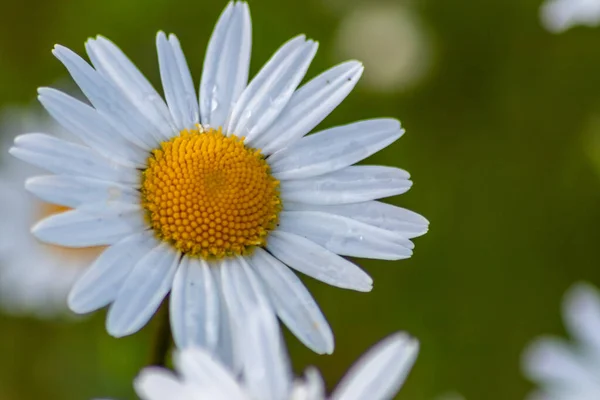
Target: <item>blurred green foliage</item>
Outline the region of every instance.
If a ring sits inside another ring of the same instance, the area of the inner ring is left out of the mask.
[[[600,142],[589,137],[600,129],[589,122],[600,109],[600,29],[578,28],[557,37],[542,30],[538,22],[539,0],[448,0],[410,1],[430,30],[434,43],[436,65],[426,81],[406,93],[378,95],[361,86],[323,123],[324,127],[377,116],[400,117],[408,131],[405,137],[372,158],[370,162],[400,166],[412,172],[415,184],[410,193],[390,201],[424,214],[431,222],[431,232],[418,241],[414,258],[400,262],[360,261],[376,281],[373,293],[366,294],[340,290],[305,279],[337,334],[334,356],[316,356],[288,335],[287,340],[297,373],[310,363],[318,366],[332,386],[356,358],[379,339],[396,330],[407,330],[422,341],[420,358],[398,398],[419,400],[430,399],[445,391],[456,390],[469,399],[501,400],[522,398],[530,387],[520,374],[520,353],[529,340],[543,332],[563,333],[559,315],[561,294],[574,281],[584,279],[599,285],[600,181],[595,169],[600,152],[586,147]],[[0,105],[29,104],[37,87],[52,85],[66,73],[49,52],[54,43],[64,44],[81,54],[85,38],[101,33],[116,42],[159,88],[154,36],[159,29],[178,34],[198,83],[206,42],[225,1],[193,0],[108,0],[102,1],[30,0],[21,2],[4,2],[0,25]],[[150,358],[155,322],[134,336],[118,340],[109,337],[104,329],[104,311],[79,321],[45,322],[23,317],[0,316],[0,400],[117,398],[133,400],[132,379]],[[312,76],[339,61],[332,46],[335,30],[346,11],[361,1],[324,0],[289,1],[250,0],[253,23],[253,74],[280,44],[301,31],[320,41],[321,48],[307,76]]]

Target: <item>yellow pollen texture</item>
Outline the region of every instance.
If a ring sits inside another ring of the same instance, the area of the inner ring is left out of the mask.
[[[160,148],[153,150],[142,176],[142,204],[147,213],[149,222],[159,238],[170,243],[177,249],[188,255],[205,258],[216,258],[246,254],[255,246],[265,245],[268,232],[276,226],[281,205],[278,192],[279,182],[271,176],[269,166],[259,150],[245,147],[242,138],[223,135],[220,129],[199,130],[185,130],[170,140],[161,143]]]

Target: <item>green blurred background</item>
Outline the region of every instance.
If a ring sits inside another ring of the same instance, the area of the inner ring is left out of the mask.
[[[360,261],[375,280],[373,293],[354,293],[304,279],[326,314],[336,335],[336,350],[333,356],[316,356],[287,334],[295,369],[299,374],[309,363],[319,367],[332,387],[359,355],[381,338],[397,330],[407,330],[421,340],[421,356],[398,398],[422,400],[455,390],[471,400],[521,399],[531,387],[520,373],[520,352],[533,337],[545,332],[563,333],[559,312],[562,293],[574,282],[583,279],[600,285],[598,262],[600,230],[600,51],[600,29],[576,28],[558,36],[544,31],[538,21],[539,0],[425,0],[421,1],[335,0],[250,0],[253,23],[253,50],[251,70],[254,74],[282,42],[301,32],[321,42],[319,52],[308,73],[309,77],[344,59],[367,56],[365,80],[321,126],[325,127],[376,116],[400,117],[408,132],[403,138],[368,161],[399,166],[411,172],[415,185],[409,193],[390,201],[426,215],[431,223],[430,233],[417,240],[414,258],[399,262]],[[84,39],[100,33],[114,40],[156,85],[160,87],[154,40],[157,29],[178,34],[197,83],[207,41],[225,1],[193,0],[31,0],[3,3],[0,19],[0,106],[30,105],[37,87],[52,85],[65,76],[65,70],[49,51],[58,42],[82,54]],[[149,360],[156,320],[136,335],[116,341],[104,331],[104,311],[80,321],[60,320],[41,321],[30,317],[0,316],[0,400],[117,398],[133,400],[132,379]],[[383,34],[353,36],[359,29],[347,21],[359,19],[375,6],[404,11],[395,14],[401,27],[414,26],[398,36]],[[385,57],[400,50],[402,61],[395,74],[380,68],[394,63]],[[381,81],[377,77],[388,72],[396,77]],[[370,69],[380,72],[367,78]]]

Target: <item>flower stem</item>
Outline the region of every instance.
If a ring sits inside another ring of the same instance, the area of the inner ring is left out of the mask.
[[[150,364],[157,366],[166,366],[169,350],[172,344],[172,336],[169,318],[169,296],[166,297],[156,314],[157,321],[158,325],[156,331],[153,348],[151,356]]]

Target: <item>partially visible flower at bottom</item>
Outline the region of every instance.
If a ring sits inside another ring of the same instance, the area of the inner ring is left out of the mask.
[[[532,393],[528,399],[533,400],[596,400],[600,398],[600,295],[596,289],[588,284],[580,283],[573,286],[565,295],[563,306],[563,318],[567,329],[574,339],[574,344],[561,339],[552,337],[545,337],[535,340],[527,349],[523,357],[523,369],[526,376],[539,385],[539,391]]]
[[[291,368],[273,315],[263,311],[262,315],[248,316],[247,324],[254,333],[247,336],[251,338],[260,338],[260,343],[244,343],[242,351],[252,352],[243,358],[248,361],[243,381],[237,379],[238,374],[229,370],[200,348],[187,348],[179,350],[175,355],[174,360],[177,376],[165,368],[151,367],[144,369],[136,379],[134,383],[137,394],[144,400],[199,400],[203,399],[218,400],[356,400],[366,399],[373,400],[385,400],[393,398],[402,386],[418,355],[419,345],[417,340],[402,332],[394,334],[383,340],[372,348],[355,363],[330,396],[326,396],[324,383],[320,374],[315,368],[309,368],[302,379],[292,379]]]

